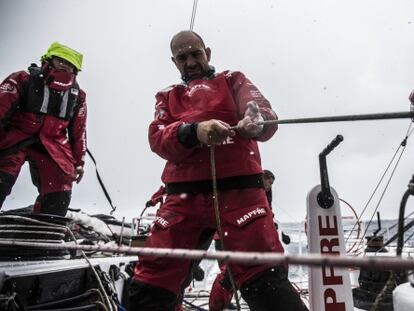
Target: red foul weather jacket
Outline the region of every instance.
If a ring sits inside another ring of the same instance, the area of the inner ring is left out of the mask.
[[[65,173],[73,175],[76,167],[84,165],[84,159],[86,151],[86,110],[85,93],[76,85],[69,89],[65,105],[55,108],[43,99],[45,94],[52,94],[52,91],[46,89],[41,75],[33,81],[30,75],[23,70],[10,75],[0,85],[0,152],[33,137],[37,137],[46,149],[51,157]]]
[[[177,133],[178,127],[184,123],[199,122],[214,119],[221,120],[235,126],[243,117],[249,101],[255,101],[258,105],[264,120],[278,119],[276,115],[272,110],[270,104],[253,84],[240,72],[225,71],[216,75],[209,79],[199,79],[191,81],[187,84],[179,84],[171,86],[156,94],[156,105],[155,120],[149,125],[149,140],[152,151],[167,160],[162,177],[163,183],[185,182],[211,179],[210,157],[208,148],[202,145],[191,148],[184,147],[178,140]],[[237,135],[229,138],[226,142],[215,148],[215,160],[218,179],[228,177],[258,174],[262,172],[259,150],[256,139],[247,139]],[[257,140],[265,141],[271,138],[278,128],[275,124],[271,126],[265,126],[263,134]]]

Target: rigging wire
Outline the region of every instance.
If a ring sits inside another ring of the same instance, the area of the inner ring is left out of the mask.
[[[409,137],[412,134],[413,130],[411,130],[412,122],[410,122],[407,132],[404,139],[399,145],[382,175],[379,181],[373,191],[370,197],[364,207],[361,213],[346,239],[345,243],[347,243],[352,234],[355,229],[356,225],[361,219],[368,207],[379,187],[384,179],[402,146],[403,147],[401,153],[397,162],[394,167],[393,172],[388,181],[385,189],[369,222],[364,233],[360,239],[363,240],[375,213],[378,208],[382,198],[389,184],[401,157],[405,149],[406,144]]]
[[[190,26],[190,30],[192,31],[194,27],[194,24],[196,15],[198,0],[194,0],[193,5],[192,13],[191,17]]]
[[[410,136],[413,131],[413,130],[410,131],[412,124],[411,122],[410,124],[407,133],[403,141],[401,142],[400,146],[402,146],[402,149],[397,161],[394,167],[387,183],[380,198],[374,211],[373,212],[371,217],[367,225],[364,233],[362,237],[361,238],[360,245],[362,242],[362,240],[365,236],[371,223],[376,212],[377,211],[382,200],[394,174],[401,159],[406,147],[408,137]]]
[[[348,254],[352,252],[355,254],[358,250],[358,246],[356,250],[354,250],[355,246],[357,246],[358,240],[360,236],[361,230],[361,226],[360,222],[357,221],[356,223],[358,227],[357,232],[356,240],[351,247],[346,250],[346,251]],[[356,219],[358,216],[355,210],[348,202],[343,199],[339,198],[339,201],[343,203],[347,206],[349,207]]]
[[[381,248],[375,251],[375,253],[379,253],[388,246],[391,247],[393,246],[389,245],[396,239],[398,238],[398,232],[397,234],[393,236],[386,242],[385,242]],[[414,224],[413,220],[408,223],[404,223],[404,232],[409,230]],[[393,228],[398,225],[399,225],[399,221],[396,221],[398,222],[385,230],[389,230]],[[412,233],[407,240],[403,242],[404,246],[411,238],[413,235]],[[412,212],[404,218],[404,220],[409,219],[409,218],[414,212]],[[382,234],[379,235],[383,235],[383,232]]]
[[[414,232],[412,233],[411,233],[409,237],[404,241],[404,245],[405,244],[414,236]]]
[[[401,201],[399,210],[398,227],[398,239],[397,244],[396,255],[400,257],[402,256],[402,251],[404,243],[404,219],[405,211],[408,198],[412,195],[414,195],[414,174],[408,185],[408,188],[405,192]],[[384,299],[386,294],[391,294],[398,284],[398,283],[407,281],[407,274],[402,270],[399,274],[395,271],[391,271],[389,278],[383,288],[379,294],[376,298],[374,304],[370,310],[375,311],[380,310],[379,306]]]
[[[359,241],[358,247],[363,244],[363,240],[365,237],[376,212],[377,211],[382,200],[394,174],[405,149],[405,146],[404,146],[400,155],[395,165],[384,189],[376,206],[370,219],[368,223],[365,227],[365,230]]]
[[[396,223],[391,226],[387,228],[385,228],[378,234],[380,235],[384,235],[387,231],[388,229],[388,231],[392,229],[397,226],[398,226],[398,220]],[[405,219],[409,219],[414,213],[414,211],[412,212],[405,217]]]
[[[273,206],[274,204],[279,212],[279,210],[281,211],[290,218],[291,221],[292,219],[292,222],[296,222],[297,220],[297,218],[295,218],[283,208],[281,207],[279,203],[275,201],[276,202],[272,202]]]

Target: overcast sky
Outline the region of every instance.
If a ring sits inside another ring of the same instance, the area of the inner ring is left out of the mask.
[[[211,64],[218,70],[241,70],[252,80],[269,100],[281,119],[304,117],[409,111],[408,95],[414,87],[414,2],[410,0],[287,0],[281,1],[225,0],[199,0],[194,28],[212,50]],[[58,41],[84,53],[83,71],[79,74],[78,81],[87,94],[88,112],[88,146],[97,160],[99,171],[117,209],[113,216],[130,218],[139,215],[146,201],[159,187],[164,161],[150,151],[147,139],[147,128],[153,117],[156,91],[179,81],[179,74],[170,59],[169,41],[176,32],[189,28],[194,0],[111,1],[107,0],[75,0],[67,1],[45,0],[0,0],[0,75],[2,80],[12,72],[26,69],[31,62],[37,62],[52,42]],[[272,170],[276,176],[274,187],[274,208],[280,221],[300,221],[305,219],[307,194],[319,181],[318,154],[338,133],[344,136],[344,142],[327,158],[330,182],[340,196],[360,212],[406,133],[410,120],[348,122],[299,125],[283,125],[271,140],[261,145],[263,167]],[[109,213],[110,208],[96,179],[93,163],[88,158],[83,182],[74,186],[71,208],[80,208],[87,213]],[[383,218],[397,218],[400,200],[414,171],[413,149],[411,138],[380,208]],[[25,166],[11,194],[4,204],[4,210],[32,204],[37,194]],[[369,211],[373,211],[379,196],[369,206]]]

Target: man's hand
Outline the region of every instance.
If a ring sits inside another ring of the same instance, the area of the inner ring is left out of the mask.
[[[219,145],[223,143],[229,136],[235,136],[235,131],[230,129],[230,125],[224,122],[219,120],[211,119],[212,120],[205,121],[198,123],[197,130],[197,137],[199,141],[203,144],[208,145]]]
[[[84,170],[82,166],[78,166],[77,168],[76,166],[76,175],[75,179],[76,183],[79,183],[81,180],[84,174]]]
[[[264,120],[259,110],[257,103],[253,101],[247,102],[247,108],[244,115],[244,118],[238,122],[237,129],[240,135],[246,138],[252,138],[259,137],[263,130],[264,125],[257,125],[256,122],[260,122]]]

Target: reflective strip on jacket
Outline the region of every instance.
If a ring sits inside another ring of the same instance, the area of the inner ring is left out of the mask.
[[[69,121],[49,114],[28,112],[22,108],[22,95],[25,84],[30,80],[30,76],[26,71],[21,71],[12,74],[3,81],[0,85],[0,150],[11,147],[22,141],[32,137],[38,137],[52,158],[66,174],[74,174],[74,168],[78,166],[83,166],[86,150],[86,121],[87,111],[85,99],[86,95],[81,89],[79,96],[79,105],[74,115]]]

